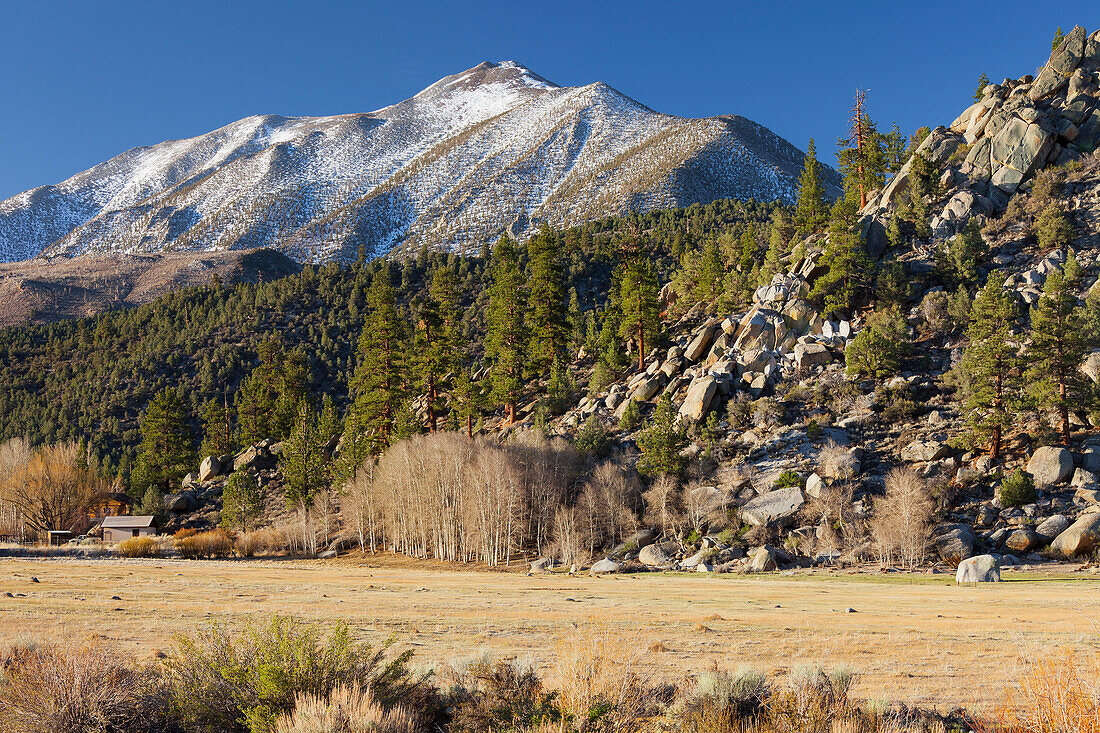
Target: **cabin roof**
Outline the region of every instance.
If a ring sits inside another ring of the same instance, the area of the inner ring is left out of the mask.
[[[104,517],[101,526],[105,528],[130,529],[136,529],[153,527],[157,526],[155,517],[151,515],[138,515],[136,516],[112,516]]]

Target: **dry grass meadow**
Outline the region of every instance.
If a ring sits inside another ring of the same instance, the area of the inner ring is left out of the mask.
[[[652,675],[676,681],[713,665],[733,670],[745,664],[779,676],[801,664],[848,665],[860,675],[855,694],[865,699],[933,706],[943,712],[957,705],[976,710],[999,700],[1004,682],[1014,677],[1023,661],[1066,645],[1100,645],[1100,580],[1087,573],[1006,574],[1004,584],[958,588],[948,576],[830,573],[748,576],[650,573],[597,578],[445,569],[440,567],[348,559],[321,561],[30,560],[0,559],[0,645],[20,640],[108,639],[146,659],[171,646],[173,635],[212,620],[236,625],[252,614],[283,614],[319,622],[347,621],[361,638],[378,641],[395,634],[421,664],[467,659],[483,653],[546,665],[561,635],[583,633],[587,625],[604,622],[645,649]]]

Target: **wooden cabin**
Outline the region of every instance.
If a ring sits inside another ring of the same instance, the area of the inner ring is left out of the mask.
[[[140,536],[154,536],[160,533],[155,516],[150,515],[138,516],[128,515],[126,516],[108,516],[103,518],[101,526],[102,530],[102,539],[104,543],[114,543]]]

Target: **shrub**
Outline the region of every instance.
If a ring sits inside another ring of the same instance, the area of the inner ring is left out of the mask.
[[[327,696],[306,693],[296,696],[293,713],[282,715],[277,721],[274,728],[275,733],[417,733],[423,727],[418,717],[405,706],[397,705],[385,710],[373,697],[368,689],[354,683],[338,686]]]
[[[181,538],[178,532],[174,540],[175,547],[181,556],[188,559],[213,558],[227,557],[233,553],[233,540],[221,529],[188,535]]]
[[[631,399],[625,408],[619,422],[619,429],[629,432],[634,430],[641,422],[640,409],[638,403],[635,399]]]
[[[575,446],[580,451],[595,458],[604,458],[610,453],[611,447],[610,432],[602,421],[593,414],[585,422],[576,437]]]
[[[151,537],[134,537],[118,543],[115,549],[116,553],[121,557],[128,558],[143,558],[158,557],[160,554],[160,546],[157,540]]]
[[[489,663],[482,661],[471,666],[467,672],[466,688],[459,693],[460,702],[455,706],[454,725],[458,730],[483,731],[500,731],[523,730],[557,722],[563,717],[555,703],[556,693],[545,691],[541,680],[533,670],[508,662]]]
[[[783,408],[777,401],[771,398],[762,398],[755,401],[751,404],[751,415],[753,424],[759,427],[773,427],[777,426],[782,422],[783,416]]]
[[[713,733],[717,731],[740,731],[748,728],[740,722],[761,715],[770,692],[765,675],[751,670],[739,670],[735,675],[715,669],[700,675],[695,687],[686,697],[676,714],[679,729],[687,733]]]
[[[177,646],[166,662],[173,707],[187,726],[202,730],[266,732],[273,731],[279,716],[291,712],[299,695],[309,695],[325,699],[340,686],[355,685],[369,689],[375,701],[385,708],[421,691],[419,681],[412,680],[407,668],[408,652],[386,659],[388,644],[378,648],[354,641],[345,625],[336,626],[327,637],[315,626],[277,616],[268,620],[251,622],[235,637],[216,622],[190,637],[177,637]]]
[[[235,549],[240,556],[250,558],[264,553],[269,550],[268,534],[268,530],[258,530],[251,532],[245,532],[238,535],[235,541]]]
[[[905,353],[909,342],[909,327],[900,311],[895,306],[874,312],[869,316],[867,327],[860,331],[845,349],[845,359],[848,372],[856,376],[876,378],[888,377],[896,374],[900,367],[900,360]]]
[[[1036,234],[1041,248],[1045,251],[1063,247],[1068,245],[1073,235],[1073,230],[1066,217],[1057,204],[1051,203],[1043,211],[1036,223]]]
[[[603,730],[627,733],[639,730],[644,719],[656,713],[662,701],[661,693],[647,685],[641,662],[647,646],[643,641],[605,623],[595,622],[560,638],[555,650],[552,677],[559,691],[561,710],[573,720],[575,729],[584,730]]]
[[[73,733],[107,731],[130,733],[161,731],[172,728],[164,718],[165,694],[155,674],[149,670],[132,666],[111,648],[98,642],[85,647],[41,646],[16,649],[6,655],[3,678],[0,682],[0,729],[8,733]]]
[[[1094,656],[1082,661],[1074,650],[1066,649],[1029,663],[1026,672],[1012,685],[1006,687],[1003,703],[999,707],[995,716],[997,725],[987,730],[1024,731],[1041,731],[1045,733],[1098,733],[1100,727],[1100,657]]]
[[[805,484],[804,479],[797,473],[791,470],[784,470],[777,478],[775,484],[775,489],[780,489],[794,487],[803,488]]]
[[[1031,476],[1021,469],[1016,469],[1004,477],[998,492],[998,497],[1002,505],[1006,508],[1023,506],[1034,502],[1037,498],[1034,482]]]
[[[938,332],[945,330],[950,323],[949,304],[949,296],[942,290],[936,290],[927,293],[922,300],[920,306],[921,317],[931,332]]]

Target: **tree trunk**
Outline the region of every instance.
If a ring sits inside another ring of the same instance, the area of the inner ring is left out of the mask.
[[[639,369],[644,368],[645,351],[644,332],[643,324],[639,320],[638,329],[638,363]]]
[[[1064,444],[1068,447],[1070,443],[1071,437],[1068,410],[1068,405],[1066,401],[1067,395],[1067,391],[1065,381],[1060,381],[1059,387],[1060,401],[1060,405],[1059,409],[1061,420],[1061,430]]]

